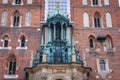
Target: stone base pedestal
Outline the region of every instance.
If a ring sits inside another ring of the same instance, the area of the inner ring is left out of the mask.
[[[29,74],[29,80],[82,80],[87,79],[87,73],[90,72],[90,68],[85,68],[81,66],[83,65],[76,63],[62,64],[54,64],[44,63],[40,63],[42,64],[38,64],[36,67],[30,68],[26,68],[26,70]]]

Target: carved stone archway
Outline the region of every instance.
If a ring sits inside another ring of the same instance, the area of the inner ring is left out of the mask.
[[[57,76],[52,79],[53,80],[68,80],[66,79],[62,76]]]

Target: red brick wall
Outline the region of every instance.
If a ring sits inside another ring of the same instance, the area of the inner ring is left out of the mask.
[[[4,79],[3,78],[3,75],[6,74],[8,74],[7,70],[5,70],[5,67],[9,67],[8,66],[9,57],[12,55],[15,55],[17,63],[16,61],[16,63],[18,68],[16,74],[19,75],[19,79],[16,80],[23,79],[24,75],[24,68],[29,66],[30,65],[30,61],[31,53],[34,53],[34,57],[36,57],[36,55],[35,55],[37,50],[39,49],[40,41],[40,31],[36,30],[39,28],[2,28],[1,26],[0,31],[0,35],[1,33],[0,37],[1,37],[5,34],[8,33],[10,37],[11,41],[9,42],[9,46],[13,47],[12,48],[11,50],[0,50],[0,66],[1,64],[0,69],[0,80]],[[25,37],[28,41],[27,40],[26,45],[28,47],[27,51],[26,49],[18,49],[17,51],[16,47],[18,47],[20,43],[18,41],[19,37],[23,35],[25,35]],[[2,46],[2,44],[0,41],[0,46]]]
[[[24,0],[24,4],[23,6],[19,5],[19,6],[11,5],[12,1],[13,0],[9,0],[9,5],[2,5],[1,2],[3,0],[0,0],[0,16],[3,10],[6,10],[8,13],[7,26],[5,27],[0,27],[0,39],[2,39],[2,36],[6,34],[8,34],[11,41],[8,46],[12,46],[12,49],[10,50],[0,50],[0,80],[4,80],[3,76],[5,75],[3,74],[7,74],[7,70],[5,70],[5,67],[8,67],[8,62],[9,56],[13,54],[15,55],[17,59],[17,63],[18,69],[16,74],[20,75],[19,76],[19,79],[23,79],[24,75],[24,68],[29,66],[30,61],[30,57],[32,50],[34,53],[34,58],[37,50],[39,49],[40,41],[40,31],[37,31],[37,30],[40,25],[40,21],[44,20],[44,1],[42,0],[33,0],[33,5],[28,5],[26,4],[26,0]],[[103,32],[106,35],[110,35],[112,39],[113,43],[113,48],[114,46],[116,50],[112,55],[108,54],[103,55],[101,56],[107,56],[109,60],[109,66],[112,71],[111,73],[107,74],[107,78],[104,80],[109,80],[108,77],[108,76],[112,76],[112,79],[110,80],[120,80],[120,37],[119,26],[120,28],[120,7],[118,7],[118,0],[110,0],[110,6],[104,6],[104,4],[103,0],[101,0],[102,2],[102,6],[100,7],[91,7],[91,0],[88,0],[88,6],[83,6],[81,0],[71,0],[71,20],[75,22],[74,31],[75,41],[79,41],[79,42],[76,46],[78,50],[79,48],[81,60],[83,56],[83,50],[88,49],[89,49],[89,41],[88,39],[90,35],[93,35],[96,39],[99,32]],[[96,77],[98,75],[97,70],[96,58],[97,58],[102,55],[93,54],[88,53],[90,52],[86,52],[86,56],[87,66],[91,67],[92,69],[91,76],[91,80],[97,80]],[[20,28],[11,28],[10,25],[10,19],[13,14],[15,10],[18,10],[20,13],[22,17],[22,27]],[[92,20],[94,15],[96,11],[100,13],[102,20],[104,28],[100,29],[94,29]],[[20,35],[24,34],[28,40],[27,44],[28,48],[27,50],[16,50],[16,47],[20,46],[18,40]],[[113,26],[114,27],[110,29],[106,28],[106,21],[105,16],[106,12],[110,12],[112,17]],[[32,15],[31,20],[31,27],[25,27],[25,12],[29,10],[30,10]],[[84,12],[88,12],[90,21],[90,28],[84,28],[83,23],[83,14]],[[0,42],[0,46],[2,46],[2,42]],[[0,17],[0,23],[1,21],[1,15]]]
[[[34,53],[34,57],[36,57],[36,52],[39,48],[40,42],[40,31],[37,30],[40,28],[40,22],[43,21],[44,17],[44,1],[42,0],[33,0],[33,4],[31,5],[27,5],[26,1],[28,0],[24,0],[24,5],[10,5],[12,4],[12,0],[9,0],[9,1],[8,5],[5,5],[1,4],[2,0],[0,0],[0,16],[4,10],[6,10],[8,14],[7,21],[7,26],[3,27],[1,25],[0,30],[0,39],[2,39],[4,35],[8,35],[11,40],[9,43],[9,46],[13,47],[12,48],[11,50],[7,50],[3,49],[0,50],[0,80],[4,80],[4,75],[7,74],[8,74],[8,70],[5,70],[5,67],[9,67],[8,66],[9,57],[12,55],[15,55],[16,59],[17,69],[16,74],[19,75],[19,78],[15,80],[23,80],[24,78],[24,68],[29,66],[30,64],[30,59],[32,51]],[[16,10],[18,10],[19,11],[21,16],[22,16],[22,21],[21,23],[22,27],[14,28],[16,27],[10,27],[11,23],[11,16],[13,16],[13,15]],[[16,47],[17,47],[21,44],[18,41],[23,34],[27,40],[26,45],[28,48],[27,50],[21,49],[22,50],[18,49],[17,51]],[[29,27],[25,27],[25,15],[28,10],[32,11],[31,12],[31,26]],[[2,41],[1,43],[0,41],[0,48],[3,44]],[[0,17],[0,23],[1,21],[1,15]]]
[[[106,78],[103,80],[118,80],[120,79],[119,74],[120,76],[120,53],[120,42],[119,44],[120,36],[119,28],[120,26],[120,8],[118,4],[118,0],[110,0],[110,6],[105,6],[103,0],[101,0],[102,6],[100,7],[92,7],[91,4],[91,0],[88,0],[88,4],[87,6],[83,6],[81,0],[71,0],[71,16],[72,22],[73,20],[75,24],[74,29],[75,41],[79,41],[80,42],[76,44],[76,47],[79,49],[81,58],[83,57],[83,51],[87,49],[89,49],[89,36],[92,35],[96,38],[97,38],[97,35],[101,32],[105,34],[105,35],[109,35],[112,39],[113,47],[115,47],[116,51],[111,55],[111,54],[107,54],[107,53],[103,55],[103,51],[100,52],[102,53],[98,55],[97,53],[89,53],[89,51],[85,51],[86,55],[86,59],[87,65],[88,66],[92,68],[91,79],[92,80],[100,80],[95,78],[97,77],[95,76],[99,75],[97,71],[97,64],[96,59],[101,56],[104,56],[108,58],[109,62],[109,67],[112,71],[111,73],[107,74]],[[95,12],[99,12],[101,16],[103,24],[102,22],[102,24],[104,28],[95,29],[93,23],[93,17],[95,13]],[[106,26],[106,22],[105,15],[109,11],[112,17],[112,23],[113,27],[110,29],[109,30]],[[86,12],[89,14],[90,27],[88,28],[84,28],[83,23],[83,13]],[[112,79],[108,78],[108,76],[112,76]]]
[[[33,5],[27,5],[26,0],[25,0],[23,4],[25,5],[12,5],[12,0],[9,2],[9,5],[7,5],[3,4],[5,5],[1,4],[0,7],[0,16],[4,10],[6,10],[8,14],[7,21],[7,26],[10,26],[11,24],[11,16],[13,16],[15,11],[18,10],[20,12],[20,16],[22,16],[22,23],[21,21],[22,25],[21,23],[22,27],[25,27],[25,16],[27,15],[25,15],[28,10],[32,11],[31,12],[31,16],[32,14],[31,19],[31,26],[34,27],[39,27],[40,23],[40,20],[41,22],[44,18],[44,9],[43,11],[44,7],[44,3],[43,5],[44,1],[40,0],[33,1]],[[1,15],[0,17],[0,22],[1,20]]]

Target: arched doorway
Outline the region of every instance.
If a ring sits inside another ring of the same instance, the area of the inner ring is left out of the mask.
[[[52,79],[53,80],[68,80],[66,79],[62,76],[57,76]]]

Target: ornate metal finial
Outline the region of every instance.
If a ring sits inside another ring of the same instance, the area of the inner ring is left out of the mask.
[[[59,3],[61,2],[58,0],[56,0],[56,7],[59,11],[60,5]]]

